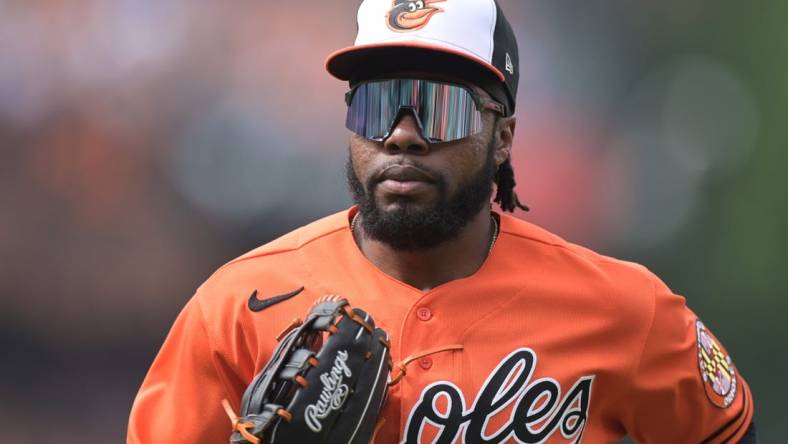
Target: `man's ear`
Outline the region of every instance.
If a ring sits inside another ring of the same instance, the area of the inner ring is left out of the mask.
[[[516,125],[516,117],[512,116],[508,117],[501,117],[497,119],[494,130],[495,146],[495,157],[496,167],[500,167],[510,156],[511,152]]]

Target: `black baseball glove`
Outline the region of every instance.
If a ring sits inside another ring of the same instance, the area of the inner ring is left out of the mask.
[[[298,320],[280,336],[281,341],[267,364],[246,389],[242,399],[240,417],[236,417],[225,399],[224,404],[233,422],[232,444],[253,443],[297,443],[301,444],[348,443],[368,444],[373,435],[379,412],[385,400],[390,369],[389,343],[385,331],[374,326],[374,322],[368,314],[357,308],[351,309],[347,300],[329,297],[317,303],[302,323]]]

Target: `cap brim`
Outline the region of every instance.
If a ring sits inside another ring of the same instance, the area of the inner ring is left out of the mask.
[[[454,71],[459,77],[467,73],[462,71],[474,71],[481,68],[498,78],[501,82],[505,82],[505,76],[499,69],[482,59],[471,54],[436,44],[417,42],[387,42],[373,44],[353,46],[338,50],[328,56],[325,63],[326,70],[335,77],[341,80],[351,81],[362,78],[370,73],[376,73],[394,71]]]

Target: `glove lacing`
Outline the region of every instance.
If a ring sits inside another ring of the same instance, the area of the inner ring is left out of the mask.
[[[260,444],[260,440],[249,432],[247,429],[254,426],[254,424],[250,422],[241,422],[239,418],[232,408],[228,400],[223,398],[222,404],[228,417],[230,417],[232,424],[232,429],[239,432],[246,440],[253,444]]]
[[[407,366],[414,361],[430,355],[448,351],[461,351],[464,347],[459,344],[451,344],[453,345],[440,346],[432,348],[413,354],[398,362],[392,364],[392,371],[396,368],[399,372],[387,385],[392,386],[398,384],[407,373]]]

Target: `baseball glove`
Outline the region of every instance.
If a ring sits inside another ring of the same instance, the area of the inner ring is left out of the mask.
[[[249,385],[242,398],[240,418],[236,417],[225,399],[224,406],[233,422],[232,444],[259,443],[351,443],[368,444],[372,438],[380,409],[385,401],[391,363],[387,335],[382,329],[376,328],[371,317],[359,308],[351,309],[347,300],[331,296],[319,300],[302,323],[299,319],[279,336],[280,342],[268,363]]]

